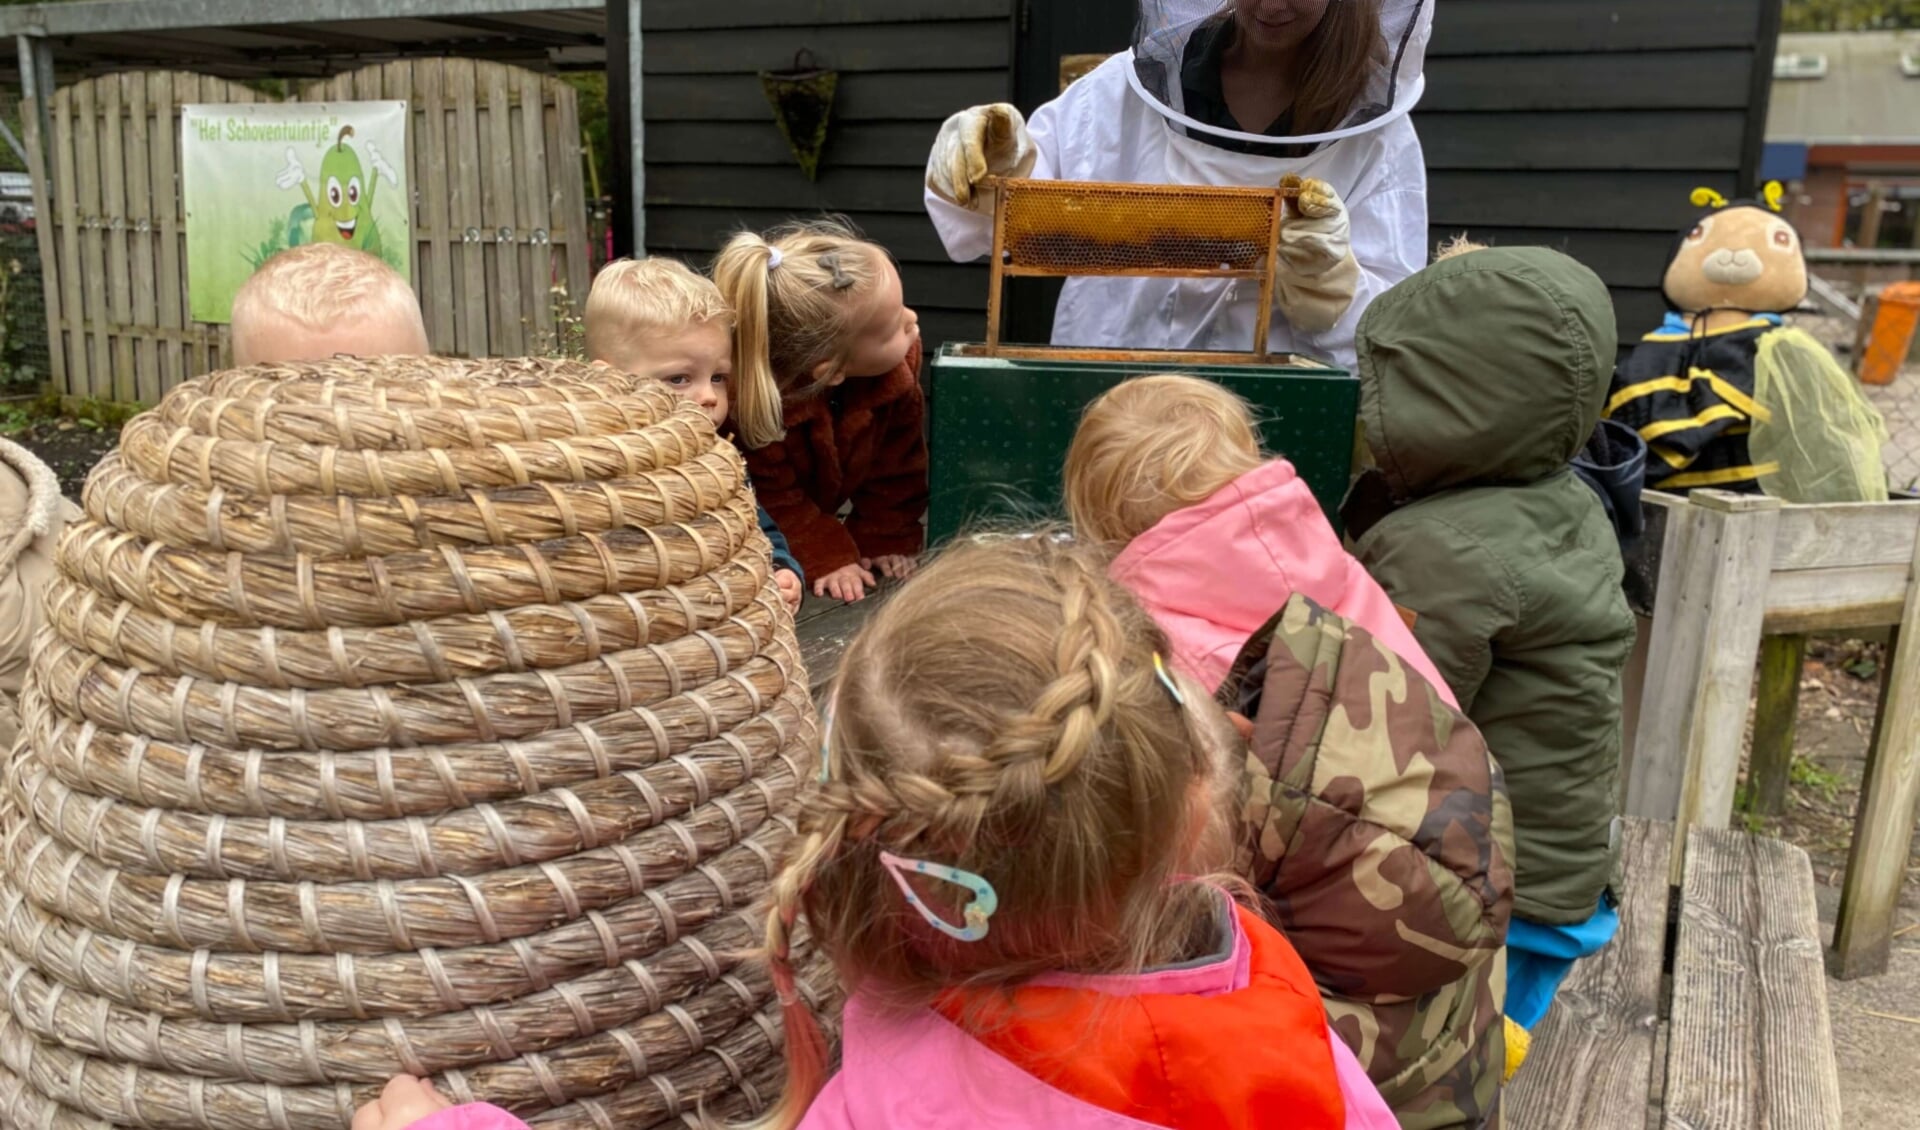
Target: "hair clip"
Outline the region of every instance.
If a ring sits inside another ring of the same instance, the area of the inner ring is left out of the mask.
[[[1693,190],[1690,196],[1690,202],[1696,207],[1724,208],[1728,203],[1727,198],[1715,190],[1707,187],[1700,187]]]
[[[1785,190],[1781,182],[1776,180],[1767,182],[1762,189],[1762,196],[1766,204],[1771,211],[1778,213],[1782,211]]]
[[[1162,655],[1156,651],[1153,655],[1153,663],[1156,676],[1167,691],[1177,706],[1184,708],[1186,704],[1185,696],[1167,669]]]
[[[854,279],[842,269],[839,252],[829,252],[821,256],[819,262],[821,267],[829,272],[831,276],[830,285],[836,290],[844,290],[850,288],[854,285]]]
[[[881,850],[877,857],[904,894],[908,903],[935,929],[958,941],[973,942],[985,938],[989,930],[989,920],[997,909],[997,893],[989,881],[974,873],[945,865],[903,858]],[[913,889],[906,876],[907,870],[966,888],[973,896],[962,910],[965,927],[955,927],[925,904]]]
[[[769,254],[767,264],[767,269],[769,273],[779,268],[784,260],[783,250],[776,246],[769,246]]]

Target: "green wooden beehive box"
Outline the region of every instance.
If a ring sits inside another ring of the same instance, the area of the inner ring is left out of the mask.
[[[1061,517],[1062,466],[1083,409],[1106,389],[1134,376],[1177,371],[1216,381],[1252,403],[1266,449],[1292,461],[1338,529],[1337,507],[1348,485],[1355,448],[1359,382],[1344,371],[1275,356],[1260,363],[1230,364],[1172,364],[1147,360],[1118,362],[985,355],[980,346],[948,343],[932,360],[928,377],[931,453],[929,543],[936,544],[967,528]]]

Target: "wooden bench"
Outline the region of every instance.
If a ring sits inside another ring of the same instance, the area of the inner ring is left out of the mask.
[[[1627,818],[1622,829],[1621,931],[1606,949],[1576,965],[1534,1036],[1532,1052],[1505,1095],[1505,1126],[1510,1130],[1659,1127],[1674,1130],[1824,1130],[1842,1125],[1812,869],[1804,851],[1781,842],[1730,830],[1695,828],[1689,833],[1680,887],[1668,883],[1675,828],[1669,823]]]
[[[1656,591],[1626,788],[1626,811],[1636,816],[1675,820],[1679,827],[1728,827],[1742,756],[1742,737],[1763,637],[1786,638],[1830,630],[1893,629],[1829,964],[1836,977],[1873,975],[1886,969],[1896,907],[1920,808],[1920,546],[1920,504],[1910,501],[1815,506],[1787,505],[1767,497],[1698,490],[1685,499],[1648,491],[1645,503],[1659,517]],[[1758,795],[1780,791],[1791,754],[1791,695],[1763,695],[1750,776]],[[1790,688],[1797,682],[1799,650],[1790,642],[1766,649],[1772,683]],[[1678,883],[1682,861],[1675,855],[1670,874]]]

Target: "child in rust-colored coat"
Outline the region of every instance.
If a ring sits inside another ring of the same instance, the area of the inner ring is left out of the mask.
[[[858,601],[881,575],[901,579],[910,574],[923,544],[928,472],[917,316],[903,302],[899,275],[886,251],[837,223],[813,222],[735,236],[714,262],[713,278],[736,311],[736,401],[733,417],[760,503],[785,532],[815,594]]]

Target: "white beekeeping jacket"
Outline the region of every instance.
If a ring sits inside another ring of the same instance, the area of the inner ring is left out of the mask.
[[[1197,31],[1222,18],[1221,0],[1144,0],[1135,48],[1110,58],[1034,113],[1028,125],[1037,151],[1035,178],[1138,183],[1269,187],[1290,171],[1330,182],[1341,195],[1350,213],[1352,250],[1362,272],[1354,304],[1337,325],[1322,333],[1296,332],[1276,308],[1269,348],[1323,358],[1351,368],[1356,323],[1371,299],[1425,265],[1428,255],[1425,160],[1408,114],[1424,89],[1423,60],[1431,23],[1432,0],[1383,0],[1382,47],[1358,105],[1340,129],[1315,135],[1277,136],[1222,129],[1187,115],[1178,78],[1188,43]],[[1250,350],[1260,289],[1256,280],[1088,277],[1067,280],[1055,317],[1052,342],[1064,346],[1189,350]],[[981,258],[991,252],[992,220],[926,192],[926,207],[950,255],[959,262]],[[1276,157],[1224,148],[1208,138],[1263,146],[1315,146],[1306,156]]]

